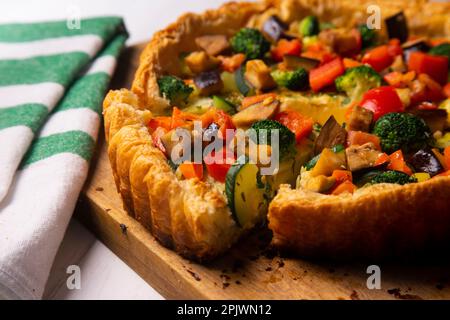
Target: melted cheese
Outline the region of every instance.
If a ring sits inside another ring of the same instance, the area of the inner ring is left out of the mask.
[[[345,96],[324,94],[312,95],[306,95],[301,93],[288,92],[281,94],[281,111],[290,110],[298,111],[302,114],[311,118],[322,125],[327,121],[332,114],[341,125],[345,120],[345,115],[349,106],[344,105]]]

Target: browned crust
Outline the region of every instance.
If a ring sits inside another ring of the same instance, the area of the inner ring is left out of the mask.
[[[271,204],[269,215],[269,226],[274,232],[273,242],[275,246],[294,251],[303,256],[324,257],[342,259],[351,257],[372,258],[410,254],[431,245],[435,246],[447,242],[450,237],[450,178],[437,178],[426,182],[404,186],[390,185],[377,185],[359,190],[355,195],[330,196],[283,188]]]
[[[117,188],[123,199],[125,209],[151,231],[156,238],[166,246],[174,248],[184,256],[201,260],[216,256],[230,247],[242,233],[233,220],[223,195],[218,189],[204,182],[194,180],[182,181],[178,180],[161,152],[153,146],[146,125],[154,112],[158,113],[168,107],[168,101],[160,97],[156,79],[163,74],[179,74],[181,66],[177,63],[179,54],[196,49],[194,39],[199,35],[219,33],[231,36],[244,25],[259,26],[269,14],[277,13],[288,23],[312,13],[337,25],[346,25],[364,19],[365,6],[369,3],[381,4],[383,17],[405,8],[413,32],[418,34],[449,35],[450,23],[448,16],[450,4],[428,4],[424,1],[373,1],[351,0],[338,1],[316,0],[271,0],[264,3],[230,3],[201,15],[186,14],[164,30],[157,32],[140,57],[140,64],[131,90],[110,91],[104,102],[105,133],[111,165]],[[432,240],[438,240],[449,234],[450,214],[446,198],[450,190],[450,179],[437,179],[426,183],[402,187],[395,186],[373,187],[372,192],[362,191],[354,196],[336,197],[306,194],[300,191],[283,188],[270,206],[269,221],[274,233],[274,244],[293,249],[300,254],[330,256],[342,255],[351,257],[357,255],[378,256],[394,250],[400,252],[409,248],[419,247]]]
[[[180,181],[176,177],[162,152],[153,146],[146,124],[151,116],[151,112],[138,109],[136,97],[133,93],[127,90],[120,91],[111,91],[106,98],[104,104],[105,131],[108,143],[108,153],[117,188],[123,200],[124,207],[127,212],[138,220],[164,245],[175,249],[181,254],[187,257],[200,260],[207,260],[220,254],[230,247],[238,237],[241,231],[236,225],[227,206],[225,199],[218,189],[201,181]]]
[[[199,48],[195,45],[195,38],[201,35],[210,34],[223,34],[231,36],[247,23],[248,19],[253,15],[263,11],[266,6],[259,3],[239,3],[231,2],[215,10],[210,10],[200,15],[188,13],[182,16],[174,23],[170,25],[164,30],[157,32],[141,54],[139,67],[136,73],[132,87],[132,91],[137,94],[140,99],[146,106],[150,106],[154,110],[159,110],[168,106],[168,102],[159,96],[159,91],[156,80],[159,75],[164,74],[168,74],[179,75],[181,68],[178,57],[181,53],[193,51]]]

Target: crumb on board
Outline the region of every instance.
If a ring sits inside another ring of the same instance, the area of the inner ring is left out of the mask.
[[[222,274],[221,273],[220,277],[222,280],[222,289],[225,289],[230,286],[229,280],[231,279],[228,275]]]
[[[392,288],[394,289],[389,289],[387,290],[388,294],[393,295],[396,299],[409,300],[423,300],[420,296],[411,294],[402,294],[400,288]]]
[[[186,268],[186,271],[197,281],[201,281],[201,278],[198,274],[191,270]]]
[[[350,295],[350,299],[353,300],[360,300],[358,293],[356,290],[353,290],[351,294]]]

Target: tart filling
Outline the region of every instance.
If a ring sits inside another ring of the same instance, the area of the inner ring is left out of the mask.
[[[450,86],[448,79],[450,44],[447,40],[416,37],[409,33],[405,19],[386,18],[389,39],[365,25],[356,25],[352,28],[339,28],[312,15],[287,25],[276,15],[267,18],[260,29],[244,27],[231,37],[221,34],[204,35],[196,38],[197,51],[183,53],[179,58],[183,68],[181,76],[163,75],[158,80],[160,96],[170,102],[170,106],[148,122],[148,126],[154,145],[162,151],[180,180],[198,179],[222,190],[236,223],[244,229],[251,228],[266,216],[269,204],[282,184],[306,191],[332,196],[354,193],[367,186],[384,183],[401,185],[422,182],[437,177],[450,175],[450,134],[449,130]]]

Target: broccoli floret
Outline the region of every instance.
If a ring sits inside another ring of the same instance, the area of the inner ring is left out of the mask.
[[[448,57],[449,61],[450,59],[450,43],[445,43],[438,45],[430,49],[429,53],[433,55],[443,56]],[[450,64],[449,67],[450,69]]]
[[[358,29],[361,35],[362,44],[362,48],[366,48],[370,47],[374,45],[377,38],[377,34],[375,29],[371,29],[365,24],[363,24],[358,27]]]
[[[376,175],[369,183],[372,184],[389,183],[394,184],[398,184],[403,185],[411,183],[416,183],[417,179],[406,174],[402,172],[396,171],[387,171]]]
[[[259,30],[251,28],[242,28],[231,40],[231,45],[234,51],[238,53],[242,53],[246,55],[247,59],[255,59],[262,58],[270,49],[270,43],[263,35]]]
[[[365,65],[362,65],[354,68],[347,69],[345,73],[341,76],[336,79],[335,82],[337,90],[341,92],[345,92],[352,101],[360,101],[364,93],[373,88],[379,87],[381,84],[381,77],[375,70],[370,67]]]
[[[285,87],[291,90],[302,90],[307,88],[309,84],[309,79],[308,72],[304,68],[300,68],[294,71],[288,71],[276,70],[271,73],[273,78],[278,85],[278,86]]]
[[[373,129],[373,133],[380,138],[382,148],[384,152],[391,153],[401,149],[405,152],[410,152],[415,151],[425,146],[430,142],[431,136],[430,130],[426,123],[420,118],[411,114],[405,113],[388,113],[380,118],[375,124]]]
[[[264,144],[271,145],[271,130],[279,130],[279,144],[278,142],[280,158],[284,157],[291,153],[295,144],[295,134],[282,124],[276,121],[272,120],[261,120],[253,124],[250,129],[255,130],[256,134],[256,143],[260,144]],[[267,132],[262,133],[262,130],[267,130]]]
[[[184,104],[189,96],[194,89],[187,85],[180,79],[174,76],[163,76],[157,80],[160,92],[160,95],[166,99],[170,100],[172,105],[177,105]]]
[[[318,18],[315,16],[307,16],[300,22],[300,26],[299,28],[300,34],[304,37],[317,35],[320,31],[320,26]]]

